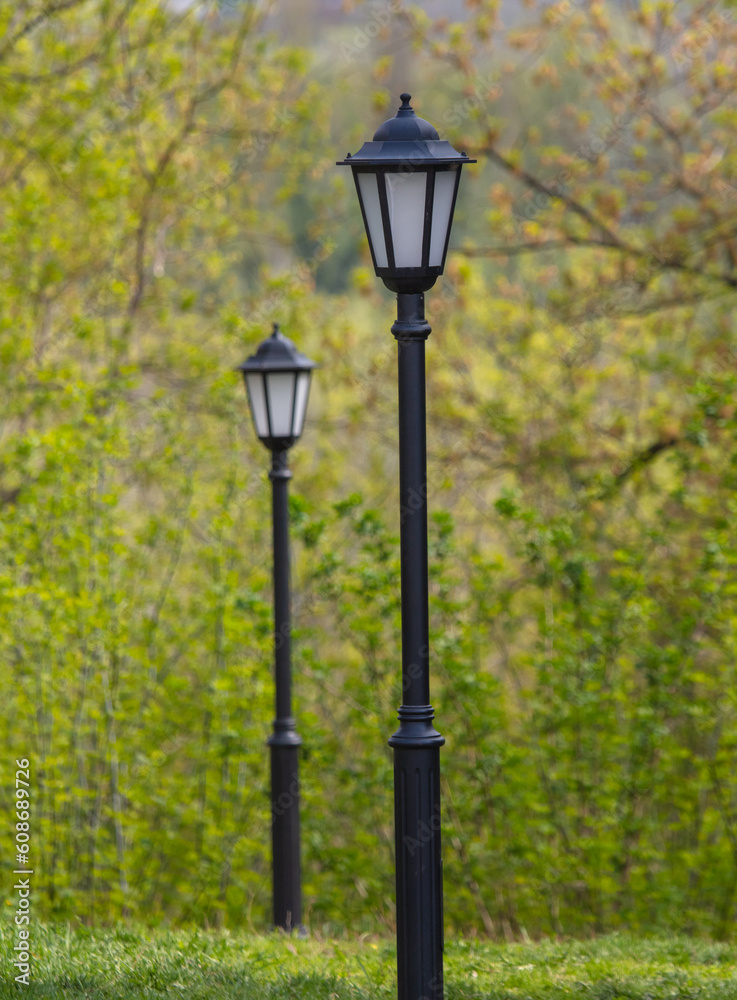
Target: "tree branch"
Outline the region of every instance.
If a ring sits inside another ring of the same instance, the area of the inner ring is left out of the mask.
[[[0,60],[4,58],[13,47],[24,37],[45,21],[57,14],[87,2],[87,0],[58,0],[50,3],[37,15],[25,23],[0,49]]]
[[[615,476],[613,482],[599,493],[597,500],[606,499],[618,491],[632,475],[650,463],[663,451],[680,443],[683,439],[675,435],[655,442],[634,456],[623,470]]]

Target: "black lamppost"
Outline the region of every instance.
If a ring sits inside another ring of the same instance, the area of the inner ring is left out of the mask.
[[[427,121],[418,118],[410,105],[410,94],[401,94],[402,104],[395,117],[385,122],[359,152],[338,164],[352,167],[376,274],[397,294],[397,320],[391,329],[398,342],[402,645],[403,703],[399,710],[400,727],[388,741],[394,750],[398,985],[398,1000],[443,1000],[443,925],[439,747],[445,742],[432,723],[434,714],[429,695],[429,642],[425,378],[425,341],[432,331],[424,316],[424,294],[443,271],[462,164],[476,162],[454,150]]]
[[[304,423],[312,371],[316,364],[300,353],[292,341],[285,337],[274,323],[273,332],[238,369],[243,372],[252,416],[257,435],[272,453],[271,478],[273,498],[273,560],[276,712],[269,744],[271,750],[273,917],[275,926],[291,931],[301,926],[301,893],[298,755],[301,738],[297,733],[291,705],[290,611],[288,497],[288,482],[292,475],[287,463],[288,450],[300,437]]]

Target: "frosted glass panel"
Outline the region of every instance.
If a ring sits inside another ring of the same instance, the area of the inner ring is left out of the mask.
[[[425,211],[425,195],[427,174],[423,172],[396,174],[386,173],[387,196],[394,248],[395,263],[397,267],[420,267],[422,263],[422,251]]]
[[[378,191],[376,173],[357,173],[358,181],[368,228],[368,235],[373,251],[377,267],[387,267],[388,263]]]
[[[261,374],[246,374],[246,383],[252,416],[258,437],[269,437],[269,430],[263,382]]]
[[[310,385],[311,376],[309,372],[302,372],[297,377],[297,381],[296,398],[292,434],[297,437],[301,436],[304,421]]]
[[[450,216],[455,185],[458,174],[456,169],[446,171],[437,171],[435,178],[433,216],[429,257],[429,266],[441,266],[443,262],[443,255],[448,230],[450,223]]]
[[[270,373],[267,377],[267,390],[273,437],[282,437],[286,438],[292,436],[294,385],[296,377],[295,371],[285,373]]]

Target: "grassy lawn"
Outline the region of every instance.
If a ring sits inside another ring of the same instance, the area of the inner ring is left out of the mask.
[[[369,1000],[395,997],[394,942],[371,938],[353,941],[322,940],[207,932],[151,932],[137,929],[91,930],[33,925],[31,986],[15,985],[13,962],[14,929],[5,923],[0,931],[0,997],[57,998],[102,998],[109,1000],[172,998],[179,1000]],[[446,943],[446,1000],[554,1000],[565,997],[598,1000],[737,1000],[737,947],[680,937],[650,939],[616,935],[586,942],[547,942],[531,945],[500,945],[460,939]]]

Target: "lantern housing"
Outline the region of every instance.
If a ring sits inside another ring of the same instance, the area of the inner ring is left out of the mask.
[[[411,94],[401,94],[402,104],[395,117],[382,124],[370,142],[366,142],[357,153],[338,163],[352,168],[375,271],[389,289],[396,292],[417,293],[429,289],[443,272],[462,164],[477,162],[456,151],[446,140],[440,140],[437,130],[428,122],[418,117],[410,105]]]
[[[273,451],[281,451],[289,448],[301,437],[309,394],[312,370],[317,367],[316,363],[299,352],[295,344],[281,333],[278,324],[273,324],[273,333],[260,344],[255,354],[237,368],[243,373],[251,412],[257,435],[266,446]]]

